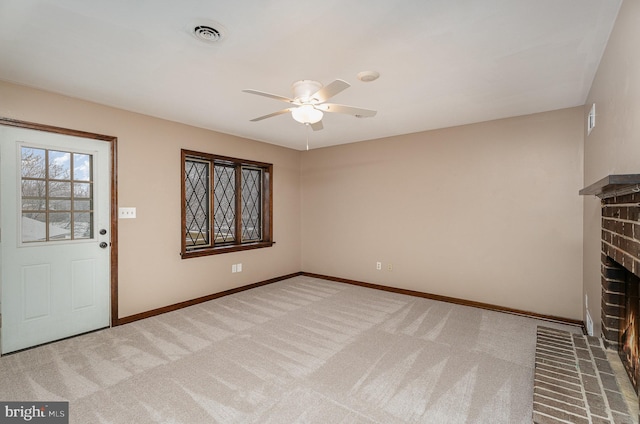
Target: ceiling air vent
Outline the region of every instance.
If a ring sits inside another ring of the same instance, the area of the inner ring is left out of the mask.
[[[221,31],[211,26],[205,25],[199,25],[195,26],[192,32],[195,37],[200,40],[209,43],[214,43],[221,40],[224,37]]]

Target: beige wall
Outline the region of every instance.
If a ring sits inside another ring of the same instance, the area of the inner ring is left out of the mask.
[[[123,317],[248,284],[300,271],[300,187],[299,178],[300,152],[188,126],[15,85],[0,82],[0,116],[114,136],[118,137],[118,180],[119,206],[137,207],[137,219],[119,220],[119,316]],[[184,260],[180,260],[180,148],[274,163],[274,238],[276,245],[270,248]],[[243,272],[232,274],[230,266],[235,263],[243,263]]]
[[[573,319],[582,318],[582,200],[576,193],[583,185],[583,107],[322,149],[301,152],[153,118],[37,90],[0,82],[0,116],[116,136],[118,140],[118,175],[119,205],[137,207],[137,220],[119,220],[119,317],[123,317],[301,270],[438,294]],[[185,260],[179,258],[180,192],[180,147],[274,163],[274,237],[277,243],[273,248]],[[243,262],[243,273],[231,274],[231,264]],[[376,272],[375,261],[382,261],[385,269]]]
[[[584,182],[587,186],[611,174],[640,174],[640,55],[637,54],[640,43],[640,2],[632,0],[625,0],[622,5],[615,25],[588,96],[584,113],[586,117],[592,104],[596,103],[596,126],[589,136],[585,134]],[[600,307],[601,295],[600,272],[600,200],[590,195],[584,199],[584,294],[588,295],[589,304],[588,308],[595,325],[594,331],[596,336],[600,334]]]
[[[577,193],[583,185],[583,107],[309,151],[302,154],[302,267],[304,271],[404,288],[573,319],[582,319],[581,297],[582,277],[582,200]],[[383,262],[383,271],[375,271],[376,260]]]

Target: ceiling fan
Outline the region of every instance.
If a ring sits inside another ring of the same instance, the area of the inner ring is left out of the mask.
[[[358,117],[372,117],[376,115],[377,111],[332,103],[326,103],[329,99],[351,86],[345,81],[337,79],[324,87],[320,82],[309,80],[303,80],[295,82],[292,84],[293,98],[285,97],[261,91],[250,89],[241,90],[244,92],[259,95],[288,103],[292,106],[276,112],[250,120],[254,122],[290,112],[294,120],[309,126],[315,131],[322,130],[323,126],[321,121],[325,112],[346,114]]]

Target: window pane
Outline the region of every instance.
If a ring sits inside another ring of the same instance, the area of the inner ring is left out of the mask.
[[[23,242],[49,241],[93,238],[93,194],[92,155],[25,147],[21,147],[21,191],[22,221],[21,226]],[[82,182],[71,182],[73,165],[73,175]]]
[[[49,198],[71,198],[71,182],[49,181]]]
[[[26,198],[22,197],[22,209],[26,211],[44,211],[46,207],[46,199],[42,198]]]
[[[23,197],[39,197],[43,198],[46,197],[46,182],[39,180],[22,180],[21,187],[22,185],[22,193],[21,193]]]
[[[22,242],[45,241],[46,239],[46,214],[42,213],[23,213],[22,216],[21,224]]]
[[[88,239],[92,238],[92,227],[93,229],[92,221],[93,213],[87,212],[83,212],[79,213],[74,213],[74,239]]]
[[[236,215],[235,200],[235,167],[226,165],[215,164],[214,169],[215,173],[214,178],[214,221],[215,243],[223,243],[235,241],[236,236],[235,231],[235,219]]]
[[[21,171],[22,177],[39,178],[45,178],[45,150],[32,148],[23,147],[21,150]]]
[[[87,183],[75,183],[73,184],[74,190],[74,197],[77,198],[91,198],[91,184]]]
[[[196,246],[200,247],[210,245],[209,224],[209,219],[210,191],[209,187],[210,175],[210,164],[207,162],[192,160],[185,160],[185,196],[186,226],[185,230],[186,246]]]
[[[66,180],[70,180],[70,164],[71,154],[67,152],[49,151],[49,179]]]
[[[71,213],[67,212],[53,212],[49,214],[49,240],[65,240],[71,238]]]
[[[74,210],[79,211],[89,211],[92,209],[91,204],[92,206],[92,201],[90,200],[74,200]]]
[[[248,168],[242,168],[242,241],[256,241],[262,239],[261,230],[261,188],[262,172],[260,169]]]
[[[71,201],[69,200],[50,200],[49,205],[49,210],[66,211],[70,211],[71,209]]]
[[[73,157],[74,159],[74,172],[73,179],[76,181],[91,181],[91,156],[86,154],[82,154],[74,153]]]

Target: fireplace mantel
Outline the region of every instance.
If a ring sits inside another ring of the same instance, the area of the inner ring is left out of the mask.
[[[610,175],[586,187],[579,191],[579,195],[594,195],[602,199],[611,197],[640,192],[640,174],[621,174],[617,175]]]

